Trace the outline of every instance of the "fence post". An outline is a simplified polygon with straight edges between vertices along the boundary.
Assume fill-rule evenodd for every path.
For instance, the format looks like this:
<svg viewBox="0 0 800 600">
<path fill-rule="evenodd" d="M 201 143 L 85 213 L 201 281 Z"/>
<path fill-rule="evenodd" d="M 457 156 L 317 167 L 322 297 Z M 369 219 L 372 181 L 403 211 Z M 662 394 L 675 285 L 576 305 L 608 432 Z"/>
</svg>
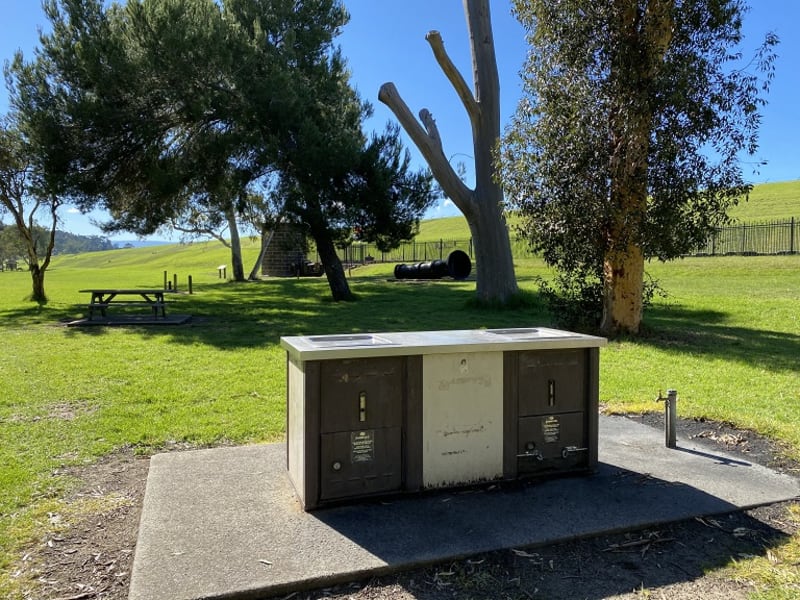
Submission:
<svg viewBox="0 0 800 600">
<path fill-rule="evenodd" d="M 743 224 L 742 229 L 742 246 L 741 251 L 742 255 L 744 255 L 746 250 L 747 227 L 749 226 Z"/>
<path fill-rule="evenodd" d="M 791 218 L 790 235 L 790 254 L 794 254 L 795 252 L 794 248 L 795 244 L 795 218 L 793 217 Z"/>
</svg>

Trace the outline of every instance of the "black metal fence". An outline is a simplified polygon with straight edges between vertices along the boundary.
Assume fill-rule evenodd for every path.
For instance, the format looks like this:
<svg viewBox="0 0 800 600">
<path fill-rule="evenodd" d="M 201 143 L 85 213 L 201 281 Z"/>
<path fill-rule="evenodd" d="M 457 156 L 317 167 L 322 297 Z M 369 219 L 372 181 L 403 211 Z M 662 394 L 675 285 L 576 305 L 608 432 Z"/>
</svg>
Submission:
<svg viewBox="0 0 800 600">
<path fill-rule="evenodd" d="M 800 219 L 792 219 L 758 223 L 746 223 L 722 227 L 710 236 L 706 244 L 688 255 L 695 256 L 744 255 L 767 255 L 796 254 L 800 253 Z M 435 260 L 445 260 L 452 251 L 458 249 L 465 251 L 470 257 L 474 258 L 472 239 L 448 240 L 441 239 L 437 241 L 419 242 L 410 242 L 402 244 L 396 249 L 386 252 L 379 251 L 375 245 L 357 243 L 339 251 L 340 258 L 344 264 L 366 264 L 372 262 L 411 263 Z M 512 237 L 512 253 L 515 258 L 524 258 L 532 256 L 527 242 Z"/>
<path fill-rule="evenodd" d="M 800 220 L 793 218 L 786 220 L 757 223 L 746 223 L 719 228 L 714 234 L 710 236 L 706 244 L 695 252 L 693 256 L 722 255 L 766 255 L 795 254 L 800 252 Z"/>
<path fill-rule="evenodd" d="M 340 258 L 344 264 L 364 264 L 373 262 L 411 263 L 435 260 L 446 260 L 450 253 L 457 249 L 465 251 L 471 258 L 475 258 L 472 238 L 466 239 L 448 240 L 442 239 L 435 241 L 402 243 L 397 249 L 384 252 L 377 249 L 374 244 L 363 244 L 357 243 L 339 251 Z M 512 239 L 512 253 L 516 258 L 527 257 L 532 255 L 525 241 Z"/>
</svg>

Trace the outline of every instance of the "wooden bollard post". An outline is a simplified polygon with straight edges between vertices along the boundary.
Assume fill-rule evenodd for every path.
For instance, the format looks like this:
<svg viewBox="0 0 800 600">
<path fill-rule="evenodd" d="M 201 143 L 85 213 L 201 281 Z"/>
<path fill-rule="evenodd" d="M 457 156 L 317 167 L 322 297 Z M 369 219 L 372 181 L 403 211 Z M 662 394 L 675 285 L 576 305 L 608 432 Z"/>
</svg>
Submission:
<svg viewBox="0 0 800 600">
<path fill-rule="evenodd" d="M 192 275 L 188 275 L 188 291 L 189 295 L 193 295 L 193 280 Z"/>
<path fill-rule="evenodd" d="M 166 289 L 168 288 L 168 272 L 165 270 L 163 273 L 163 288 Z"/>
<path fill-rule="evenodd" d="M 173 274 L 173 290 L 177 292 L 178 288 L 178 276 L 177 274 Z"/>
</svg>

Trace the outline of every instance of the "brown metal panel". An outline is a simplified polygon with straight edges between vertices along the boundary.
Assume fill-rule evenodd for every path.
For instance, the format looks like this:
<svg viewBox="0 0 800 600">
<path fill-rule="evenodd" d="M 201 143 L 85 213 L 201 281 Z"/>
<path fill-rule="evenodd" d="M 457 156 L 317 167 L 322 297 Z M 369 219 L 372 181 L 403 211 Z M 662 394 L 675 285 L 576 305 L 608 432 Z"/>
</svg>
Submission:
<svg viewBox="0 0 800 600">
<path fill-rule="evenodd" d="M 518 428 L 517 424 L 518 416 L 518 395 L 519 391 L 518 380 L 518 366 L 519 352 L 505 352 L 503 356 L 503 476 L 507 479 L 513 479 L 517 477 L 517 444 Z"/>
<path fill-rule="evenodd" d="M 400 490 L 402 482 L 401 439 L 401 427 L 388 428 L 331 433 L 321 435 L 321 450 L 320 499 L 324 501 L 342 498 L 357 497 Z"/>
<path fill-rule="evenodd" d="M 415 491 L 422 488 L 423 480 L 423 438 L 422 379 L 423 359 L 421 355 L 407 356 L 406 367 L 406 386 L 403 431 L 404 444 L 403 449 L 404 489 L 408 491 Z"/>
<path fill-rule="evenodd" d="M 319 495 L 320 443 L 319 435 L 320 431 L 320 361 L 305 362 L 305 432 L 305 506 L 307 510 L 317 506 Z"/>
<path fill-rule="evenodd" d="M 582 350 L 523 351 L 519 353 L 519 397 L 518 409 L 521 416 L 537 415 L 581 411 L 585 409 L 585 383 L 584 366 L 585 356 Z"/>
<path fill-rule="evenodd" d="M 587 468 L 589 463 L 589 451 L 585 419 L 585 413 L 577 412 L 519 418 L 518 443 L 517 447 L 518 469 L 520 475 L 543 472 L 564 471 Z"/>
<path fill-rule="evenodd" d="M 599 420 L 599 348 L 588 348 L 586 353 L 587 404 L 586 404 L 587 434 L 589 451 L 588 458 L 588 467 L 594 470 L 598 464 Z"/>
<path fill-rule="evenodd" d="M 403 364 L 403 357 L 382 357 L 380 358 L 348 359 L 323 361 L 320 376 L 321 398 L 321 429 L 322 433 L 401 426 L 402 422 Z"/>
</svg>

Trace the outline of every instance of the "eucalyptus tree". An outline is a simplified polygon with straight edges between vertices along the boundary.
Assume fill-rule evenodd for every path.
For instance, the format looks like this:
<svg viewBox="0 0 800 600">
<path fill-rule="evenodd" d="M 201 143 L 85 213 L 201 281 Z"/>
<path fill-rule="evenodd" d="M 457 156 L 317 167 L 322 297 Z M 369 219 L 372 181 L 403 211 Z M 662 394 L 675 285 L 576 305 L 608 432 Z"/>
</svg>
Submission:
<svg viewBox="0 0 800 600">
<path fill-rule="evenodd" d="M 45 274 L 49 266 L 54 249 L 59 207 L 63 204 L 63 198 L 44 187 L 35 154 L 32 154 L 25 138 L 15 126 L 6 119 L 0 122 L 0 213 L 7 212 L 11 217 L 13 225 L 2 230 L 7 244 L 11 233 L 15 242 L 10 246 L 21 251 L 28 266 L 32 283 L 31 299 L 41 304 L 47 302 L 45 287 Z"/>
<path fill-rule="evenodd" d="M 44 36 L 32 63 L 17 55 L 11 73 L 13 103 L 31 138 L 39 144 L 47 177 L 70 194 L 71 199 L 82 209 L 107 208 L 112 218 L 105 229 L 148 234 L 174 219 L 186 218 L 197 205 L 229 223 L 252 207 L 242 207 L 260 183 L 271 178 L 312 178 L 318 188 L 306 187 L 308 194 L 337 183 L 316 170 L 327 170 L 338 139 L 353 138 L 348 147 L 359 147 L 365 109 L 349 86 L 347 68 L 333 41 L 349 18 L 339 0 L 132 0 L 106 7 L 102 0 L 47 0 L 44 6 L 53 30 Z M 311 200 L 301 216 L 316 223 L 311 232 L 322 232 L 327 213 L 313 213 Z M 333 254 L 325 264 L 330 279 L 344 273 Z M 296 170 L 295 162 L 313 151 L 324 159 L 305 161 L 306 174 Z M 342 112 L 353 115 L 345 130 L 337 126 Z M 352 151 L 336 158 L 355 160 L 360 156 Z M 336 298 L 341 281 L 330 286 Z"/>
<path fill-rule="evenodd" d="M 555 3 L 544 0 L 514 0 L 514 12 L 528 32 L 530 50 L 523 74 L 525 92 L 503 142 L 502 163 L 507 196 L 523 218 L 521 229 L 535 249 L 560 270 L 568 287 L 574 285 L 585 295 L 593 290 L 602 309 L 601 329 L 606 332 L 638 333 L 642 317 L 646 259 L 674 259 L 704 241 L 711 230 L 726 220 L 726 209 L 751 190 L 743 175 L 740 157 L 756 153 L 761 109 L 773 72 L 775 37 L 768 34 L 751 61 L 741 58 L 742 22 L 747 6 L 740 0 L 565 0 Z"/>
</svg>

